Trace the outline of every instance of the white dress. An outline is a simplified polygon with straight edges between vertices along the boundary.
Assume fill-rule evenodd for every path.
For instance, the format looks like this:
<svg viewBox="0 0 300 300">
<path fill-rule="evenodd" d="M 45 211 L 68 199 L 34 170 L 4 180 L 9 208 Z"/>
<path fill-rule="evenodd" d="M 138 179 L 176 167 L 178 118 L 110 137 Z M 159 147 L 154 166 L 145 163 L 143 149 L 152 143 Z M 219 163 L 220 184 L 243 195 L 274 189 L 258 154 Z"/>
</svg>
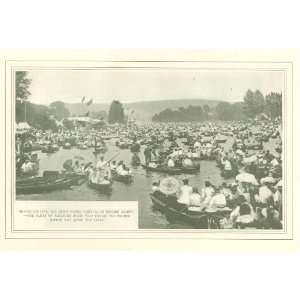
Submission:
<svg viewBox="0 0 300 300">
<path fill-rule="evenodd" d="M 180 188 L 180 195 L 177 201 L 177 202 L 182 204 L 189 205 L 190 201 L 190 197 L 192 193 L 193 190 L 191 186 L 190 186 L 185 185 Z"/>
</svg>

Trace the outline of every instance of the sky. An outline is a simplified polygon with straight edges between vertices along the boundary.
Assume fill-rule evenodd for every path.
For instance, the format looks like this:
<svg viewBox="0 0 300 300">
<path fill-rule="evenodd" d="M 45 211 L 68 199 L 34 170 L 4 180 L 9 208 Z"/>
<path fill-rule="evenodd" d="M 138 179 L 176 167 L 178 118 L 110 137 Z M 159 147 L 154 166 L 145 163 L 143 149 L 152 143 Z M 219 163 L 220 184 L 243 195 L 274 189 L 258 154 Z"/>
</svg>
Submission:
<svg viewBox="0 0 300 300">
<path fill-rule="evenodd" d="M 43 104 L 47 105 L 54 101 L 62 101 L 70 103 L 75 103 L 80 102 L 83 96 L 94 99 L 94 103 L 109 103 L 113 100 L 118 100 L 124 103 L 132 102 L 179 99 L 205 99 L 220 100 L 232 102 L 242 101 L 247 89 L 260 90 L 264 95 L 272 91 L 277 92 L 282 92 L 283 88 L 283 73 L 279 71 L 243 71 L 213 70 L 208 71 L 200 70 L 147 70 L 33 70 L 28 71 L 28 77 L 32 79 L 30 89 L 31 95 L 28 100 L 34 103 Z"/>
</svg>

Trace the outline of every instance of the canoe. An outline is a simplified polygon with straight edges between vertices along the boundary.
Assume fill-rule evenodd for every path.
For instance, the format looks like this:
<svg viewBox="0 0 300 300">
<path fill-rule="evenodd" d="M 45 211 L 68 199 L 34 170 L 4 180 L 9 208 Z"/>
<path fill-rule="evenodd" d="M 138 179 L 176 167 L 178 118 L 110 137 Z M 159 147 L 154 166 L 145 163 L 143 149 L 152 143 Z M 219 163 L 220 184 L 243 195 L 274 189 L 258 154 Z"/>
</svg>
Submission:
<svg viewBox="0 0 300 300">
<path fill-rule="evenodd" d="M 37 178 L 35 182 L 17 182 L 16 187 L 16 193 L 19 194 L 35 194 L 39 193 L 50 192 L 56 190 L 66 189 L 70 187 L 72 184 L 72 179 L 61 178 L 59 179 L 43 179 L 45 180 L 38 179 Z"/>
<path fill-rule="evenodd" d="M 90 181 L 88 181 L 88 185 L 89 187 L 98 191 L 105 194 L 108 194 L 112 192 L 112 182 L 111 182 L 108 184 L 97 184 Z"/>
<path fill-rule="evenodd" d="M 170 198 L 165 197 L 167 196 L 161 195 L 163 196 L 155 195 L 152 193 L 150 197 L 155 208 L 156 208 L 168 217 L 174 219 L 174 221 L 181 221 L 190 225 L 194 228 L 203 229 L 208 229 L 208 220 L 206 212 L 191 212 L 186 209 L 179 208 L 170 204 L 172 202 L 176 204 L 176 197 Z"/>
<path fill-rule="evenodd" d="M 116 172 L 112 172 L 112 178 L 115 182 L 116 181 L 124 183 L 129 184 L 133 182 L 133 178 L 132 174 L 124 175 L 117 174 Z"/>
<path fill-rule="evenodd" d="M 169 167 L 159 166 L 155 168 L 142 164 L 142 167 L 148 171 L 151 171 L 165 173 L 173 175 L 178 174 L 192 174 L 196 173 L 200 171 L 200 167 L 199 166 L 187 167 L 180 167 L 182 168 L 177 167 L 171 168 Z"/>
</svg>

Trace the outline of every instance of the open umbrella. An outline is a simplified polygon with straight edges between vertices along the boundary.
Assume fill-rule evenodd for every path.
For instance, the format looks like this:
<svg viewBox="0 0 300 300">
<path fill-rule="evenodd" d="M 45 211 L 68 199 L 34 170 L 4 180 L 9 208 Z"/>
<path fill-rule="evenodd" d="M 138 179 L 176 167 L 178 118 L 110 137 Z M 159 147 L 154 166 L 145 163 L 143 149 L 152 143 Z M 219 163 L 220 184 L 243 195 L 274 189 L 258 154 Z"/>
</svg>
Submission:
<svg viewBox="0 0 300 300">
<path fill-rule="evenodd" d="M 70 170 L 68 169 L 72 168 L 72 159 L 70 159 L 66 160 L 63 164 L 63 168 L 66 170 Z"/>
<path fill-rule="evenodd" d="M 261 184 L 270 183 L 272 184 L 275 183 L 276 180 L 272 177 L 270 176 L 266 177 L 265 177 L 260 180 Z"/>
<path fill-rule="evenodd" d="M 179 184 L 178 180 L 173 177 L 167 177 L 163 179 L 162 179 L 159 187 L 161 192 L 167 195 L 170 195 L 176 193 L 179 188 L 180 184 Z"/>
<path fill-rule="evenodd" d="M 254 175 L 250 173 L 241 173 L 237 175 L 236 178 L 237 181 L 246 183 L 250 183 L 254 185 L 258 185 L 258 183 Z"/>
</svg>

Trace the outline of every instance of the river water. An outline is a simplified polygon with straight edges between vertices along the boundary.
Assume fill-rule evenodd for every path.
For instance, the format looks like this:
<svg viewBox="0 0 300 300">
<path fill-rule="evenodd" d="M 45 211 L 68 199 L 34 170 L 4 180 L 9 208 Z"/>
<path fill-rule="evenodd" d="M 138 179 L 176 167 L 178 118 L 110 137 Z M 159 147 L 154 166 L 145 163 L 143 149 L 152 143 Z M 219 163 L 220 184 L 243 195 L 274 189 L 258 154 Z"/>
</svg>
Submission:
<svg viewBox="0 0 300 300">
<path fill-rule="evenodd" d="M 130 186 L 119 182 L 113 182 L 113 191 L 111 195 L 104 195 L 88 187 L 86 183 L 80 186 L 75 186 L 66 190 L 59 190 L 43 194 L 17 195 L 17 200 L 77 201 L 138 201 L 139 205 L 139 228 L 188 228 L 188 225 L 174 222 L 166 219 L 165 216 L 158 211 L 153 209 L 151 200 L 149 195 L 153 181 L 163 178 L 165 175 L 157 173 L 147 172 L 140 167 L 133 169 L 134 181 Z M 47 154 L 37 151 L 40 161 L 40 174 L 45 170 L 61 170 L 64 162 L 68 159 L 74 159 L 75 156 L 80 156 L 84 158 L 84 162 L 96 162 L 97 158 L 93 153 L 94 149 L 81 150 L 76 148 L 67 150 L 62 148 L 57 153 Z M 209 179 L 213 184 L 218 185 L 225 181 L 220 174 L 220 170 L 216 165 L 216 161 L 200 161 L 200 173 L 195 175 L 179 175 L 177 179 L 189 178 L 191 185 L 196 186 L 201 189 L 205 181 Z M 123 160 L 129 166 L 132 154 L 128 149 L 121 150 L 115 146 L 115 140 L 113 139 L 106 142 L 108 150 L 105 154 L 105 159 L 109 159 L 117 154 L 116 161 Z M 274 151 L 276 140 L 271 138 L 270 141 L 264 144 L 264 148 Z M 232 145 L 232 139 L 229 138 L 225 145 L 225 149 Z M 140 155 L 143 162 L 143 147 Z"/>
</svg>

